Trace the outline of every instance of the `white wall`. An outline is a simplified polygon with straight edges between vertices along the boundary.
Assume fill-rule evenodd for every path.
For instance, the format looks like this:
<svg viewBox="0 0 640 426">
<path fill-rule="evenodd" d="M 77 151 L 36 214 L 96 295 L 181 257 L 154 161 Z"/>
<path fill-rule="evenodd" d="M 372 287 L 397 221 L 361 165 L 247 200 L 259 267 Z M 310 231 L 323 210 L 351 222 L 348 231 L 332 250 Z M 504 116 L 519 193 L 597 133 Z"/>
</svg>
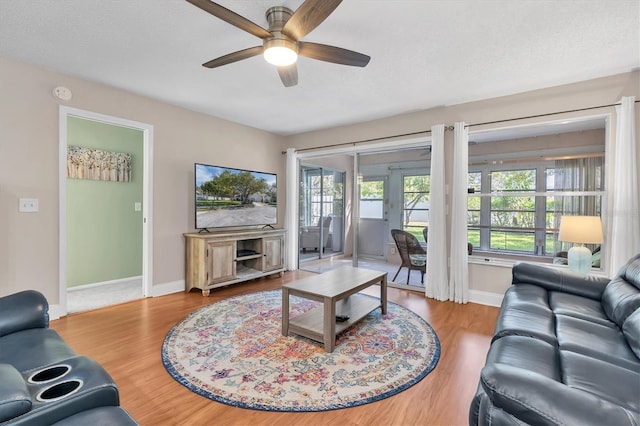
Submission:
<svg viewBox="0 0 640 426">
<path fill-rule="evenodd" d="M 61 85 L 71 88 L 74 95 L 68 106 L 154 125 L 153 264 L 154 286 L 184 280 L 184 243 L 181 234 L 193 230 L 193 165 L 195 161 L 278 173 L 280 182 L 284 183 L 285 158 L 280 152 L 287 147 L 305 148 L 427 130 L 433 124 L 460 121 L 475 123 L 616 103 L 622 96 L 635 95 L 640 100 L 640 71 L 516 95 L 410 113 L 379 120 L 286 137 L 282 137 L 206 115 L 186 110 L 128 92 L 0 57 L 0 226 L 0 296 L 24 289 L 41 290 L 53 304 L 58 303 L 58 100 L 51 95 L 52 88 Z M 482 291 L 501 291 L 509 285 L 504 274 L 492 273 L 491 266 L 479 265 L 471 270 L 471 289 Z M 21 197 L 38 198 L 41 206 L 38 213 L 18 213 L 18 201 Z M 450 182 L 453 135 L 447 131 L 445 142 Z M 594 113 L 584 112 L 561 115 L 553 118 L 577 117 Z M 285 204 L 280 202 L 279 223 L 283 222 Z M 280 184 L 278 198 L 284 200 L 284 185 Z M 613 106 L 595 112 L 613 114 Z M 545 121 L 549 118 L 521 120 L 525 123 Z M 640 128 L 640 108 L 636 108 L 637 113 L 636 128 Z M 474 127 L 474 130 L 500 127 L 500 125 Z M 611 137 L 615 136 L 614 119 Z"/>
<path fill-rule="evenodd" d="M 72 89 L 73 97 L 67 106 L 154 125 L 153 248 L 153 285 L 184 281 L 184 244 L 182 234 L 194 230 L 193 184 L 193 163 L 198 162 L 279 173 L 279 200 L 285 200 L 283 146 L 281 137 L 269 133 L 177 107 L 100 84 L 53 72 L 5 58 L 0 57 L 0 174 L 0 296 L 25 289 L 35 289 L 43 292 L 52 305 L 58 303 L 58 251 L 58 123 L 59 101 L 50 94 L 54 87 L 62 85 Z M 39 199 L 39 213 L 18 213 L 18 200 L 22 197 Z M 283 201 L 279 210 L 279 224 L 283 223 L 285 205 Z"/>
<path fill-rule="evenodd" d="M 640 100 L 640 70 L 628 73 L 536 91 L 410 113 L 378 120 L 289 136 L 286 141 L 287 147 L 308 148 L 379 138 L 428 130 L 432 125 L 442 123 L 450 125 L 460 120 L 472 124 L 552 113 L 613 104 L 617 102 L 624 96 L 633 96 Z M 470 266 L 470 290 L 478 292 L 502 293 L 510 284 L 510 270 L 504 266 L 481 265 Z M 615 140 L 615 107 L 609 106 L 594 110 L 561 114 L 550 117 L 540 117 L 502 123 L 471 127 L 473 131 L 498 129 L 513 126 L 604 114 L 611 114 L 612 119 L 610 129 L 609 140 Z M 446 181 L 449 185 L 452 181 L 453 134 L 447 130 L 445 134 Z M 640 128 L 640 106 L 636 105 L 636 128 Z M 614 155 L 611 150 L 606 155 Z"/>
</svg>

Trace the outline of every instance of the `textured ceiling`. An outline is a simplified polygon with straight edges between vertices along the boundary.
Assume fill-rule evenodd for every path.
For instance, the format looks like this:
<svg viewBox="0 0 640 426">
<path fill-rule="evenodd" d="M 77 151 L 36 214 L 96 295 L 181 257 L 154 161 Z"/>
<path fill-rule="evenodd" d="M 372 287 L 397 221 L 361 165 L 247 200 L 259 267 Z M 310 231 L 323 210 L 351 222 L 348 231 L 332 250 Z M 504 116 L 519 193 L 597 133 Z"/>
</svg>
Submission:
<svg viewBox="0 0 640 426">
<path fill-rule="evenodd" d="M 206 69 L 200 64 L 224 54 L 261 44 L 260 40 L 210 15 L 183 0 L 0 0 L 0 55 L 110 85 L 176 105 L 282 135 L 286 135 L 379 118 L 424 109 L 505 95 L 626 72 L 640 66 L 640 4 L 638 0 L 591 1 L 501 0 L 345 0 L 327 20 L 302 40 L 338 46 L 370 55 L 372 59 L 366 68 L 349 67 L 300 58 L 298 86 L 284 88 L 274 68 L 259 56 L 215 69 Z M 265 12 L 270 6 L 283 5 L 295 10 L 302 0 L 219 0 L 222 5 L 266 28 Z"/>
</svg>

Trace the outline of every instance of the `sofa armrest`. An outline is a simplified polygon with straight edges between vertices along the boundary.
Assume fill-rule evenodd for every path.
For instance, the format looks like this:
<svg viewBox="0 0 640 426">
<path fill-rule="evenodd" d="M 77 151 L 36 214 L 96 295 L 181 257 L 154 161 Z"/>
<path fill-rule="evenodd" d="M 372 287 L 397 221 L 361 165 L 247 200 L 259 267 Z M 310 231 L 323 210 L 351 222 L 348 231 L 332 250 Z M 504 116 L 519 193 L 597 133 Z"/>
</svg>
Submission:
<svg viewBox="0 0 640 426">
<path fill-rule="evenodd" d="M 556 291 L 569 293 L 597 300 L 600 300 L 603 292 L 610 280 L 604 277 L 588 276 L 581 275 L 568 271 L 560 270 L 537 264 L 522 262 L 518 262 L 513 266 L 512 273 L 512 284 L 532 284 L 537 285 L 551 291 Z"/>
<path fill-rule="evenodd" d="M 0 423 L 4 422 L 27 413 L 31 409 L 32 405 L 31 396 L 21 375 L 14 367 L 8 364 L 0 364 Z"/>
<path fill-rule="evenodd" d="M 28 290 L 6 296 L 0 298 L 0 336 L 2 336 L 23 330 L 35 328 L 46 328 L 49 324 L 49 317 L 48 313 L 49 305 L 43 294 L 33 290 Z"/>
<path fill-rule="evenodd" d="M 586 392 L 572 388 L 540 374 L 505 364 L 494 364 L 483 368 L 481 375 L 482 386 L 494 406 L 501 409 L 528 424 L 545 425 L 571 425 L 588 424 L 635 425 L 640 419 L 640 415 Z"/>
</svg>

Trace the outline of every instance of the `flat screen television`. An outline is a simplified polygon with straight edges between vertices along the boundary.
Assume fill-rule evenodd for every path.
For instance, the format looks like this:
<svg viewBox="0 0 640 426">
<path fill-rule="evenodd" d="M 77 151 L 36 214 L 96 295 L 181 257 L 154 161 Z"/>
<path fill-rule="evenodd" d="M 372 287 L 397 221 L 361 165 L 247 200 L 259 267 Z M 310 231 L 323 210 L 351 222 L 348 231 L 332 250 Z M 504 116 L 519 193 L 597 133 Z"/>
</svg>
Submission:
<svg viewBox="0 0 640 426">
<path fill-rule="evenodd" d="M 277 223 L 277 174 L 195 163 L 195 229 L 201 229 L 231 227 L 244 227 L 265 225 L 273 225 Z"/>
</svg>

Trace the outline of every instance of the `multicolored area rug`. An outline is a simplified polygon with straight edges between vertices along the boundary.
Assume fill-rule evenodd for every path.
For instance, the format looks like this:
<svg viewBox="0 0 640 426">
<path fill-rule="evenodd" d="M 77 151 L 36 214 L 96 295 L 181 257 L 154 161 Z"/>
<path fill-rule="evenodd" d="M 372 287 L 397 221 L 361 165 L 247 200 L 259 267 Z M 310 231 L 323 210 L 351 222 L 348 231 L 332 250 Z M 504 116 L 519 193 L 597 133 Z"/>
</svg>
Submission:
<svg viewBox="0 0 640 426">
<path fill-rule="evenodd" d="M 169 332 L 163 344 L 162 357 L 165 368 L 173 378 L 192 391 L 215 401 L 234 406 L 267 411 L 320 411 L 344 408 L 370 403 L 396 394 L 415 384 L 436 367 L 440 353 L 440 343 L 432 327 L 416 314 L 394 303 L 388 303 L 388 313 L 383 317 L 378 309 L 338 336 L 334 353 L 325 353 L 321 344 L 293 334 L 287 337 L 281 335 L 281 290 L 274 290 L 239 296 L 206 306 L 192 313 Z M 316 307 L 319 303 L 292 296 L 290 300 L 291 317 L 298 315 Z M 371 297 L 358 294 L 350 297 Z"/>
</svg>

